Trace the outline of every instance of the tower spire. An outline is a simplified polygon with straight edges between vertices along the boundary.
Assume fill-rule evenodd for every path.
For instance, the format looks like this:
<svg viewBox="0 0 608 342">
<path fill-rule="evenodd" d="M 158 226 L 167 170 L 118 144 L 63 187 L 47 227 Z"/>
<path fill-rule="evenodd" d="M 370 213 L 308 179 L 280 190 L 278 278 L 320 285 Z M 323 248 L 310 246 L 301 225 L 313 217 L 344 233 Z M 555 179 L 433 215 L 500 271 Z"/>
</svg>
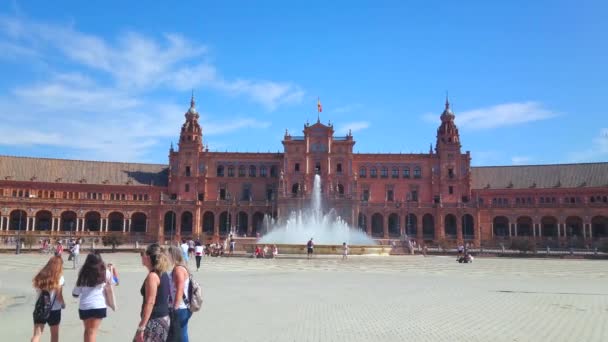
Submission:
<svg viewBox="0 0 608 342">
<path fill-rule="evenodd" d="M 191 108 L 194 108 L 195 106 L 194 91 L 192 88 L 191 103 Z"/>
<path fill-rule="evenodd" d="M 445 109 L 449 109 L 450 106 L 449 99 L 448 91 L 446 89 L 446 94 Z"/>
</svg>

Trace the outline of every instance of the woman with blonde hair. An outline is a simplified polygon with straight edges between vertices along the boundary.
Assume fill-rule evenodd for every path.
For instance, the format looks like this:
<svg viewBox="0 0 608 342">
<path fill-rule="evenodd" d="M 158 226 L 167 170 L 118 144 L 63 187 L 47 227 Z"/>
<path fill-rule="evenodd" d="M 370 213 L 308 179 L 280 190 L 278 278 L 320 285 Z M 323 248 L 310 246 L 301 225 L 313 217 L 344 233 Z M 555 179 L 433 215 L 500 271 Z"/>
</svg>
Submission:
<svg viewBox="0 0 608 342">
<path fill-rule="evenodd" d="M 170 266 L 168 258 L 163 252 L 162 248 L 157 244 L 150 244 L 144 252 L 141 252 L 142 264 L 147 268 L 149 272 L 145 279 L 140 291 L 143 298 L 143 301 L 140 313 L 140 321 L 136 331 L 134 341 L 139 342 L 163 342 L 167 340 L 170 325 L 169 310 L 167 299 L 170 292 L 170 283 L 168 275 L 166 273 Z"/>
<path fill-rule="evenodd" d="M 51 342 L 57 342 L 59 339 L 59 326 L 61 319 L 61 309 L 65 307 L 62 292 L 62 288 L 65 282 L 63 275 L 63 259 L 59 256 L 53 256 L 32 280 L 33 286 L 37 291 L 38 295 L 37 305 L 41 297 L 47 295 L 50 302 L 50 313 L 46 319 L 38 316 L 35 308 L 34 317 L 34 331 L 31 340 L 33 342 L 39 341 L 46 324 L 50 325 L 51 337 Z"/>
<path fill-rule="evenodd" d="M 192 314 L 188 308 L 187 304 L 189 300 L 189 271 L 182 255 L 181 250 L 172 246 L 168 248 L 168 253 L 171 259 L 173 266 L 172 270 L 169 274 L 171 287 L 170 308 L 174 310 L 179 321 L 181 329 L 182 337 L 181 341 L 188 342 L 188 322 Z"/>
</svg>

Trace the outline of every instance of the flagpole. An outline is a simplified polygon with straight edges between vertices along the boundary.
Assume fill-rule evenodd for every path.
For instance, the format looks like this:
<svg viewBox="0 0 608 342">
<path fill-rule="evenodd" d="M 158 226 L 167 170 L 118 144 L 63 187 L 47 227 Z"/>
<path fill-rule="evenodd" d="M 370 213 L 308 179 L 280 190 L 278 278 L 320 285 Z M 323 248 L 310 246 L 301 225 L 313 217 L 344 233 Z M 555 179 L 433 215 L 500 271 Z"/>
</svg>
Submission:
<svg viewBox="0 0 608 342">
<path fill-rule="evenodd" d="M 317 121 L 319 124 L 320 120 L 320 105 L 319 107 L 320 101 L 320 97 L 318 97 L 317 109 L 318 113 L 318 119 Z"/>
</svg>

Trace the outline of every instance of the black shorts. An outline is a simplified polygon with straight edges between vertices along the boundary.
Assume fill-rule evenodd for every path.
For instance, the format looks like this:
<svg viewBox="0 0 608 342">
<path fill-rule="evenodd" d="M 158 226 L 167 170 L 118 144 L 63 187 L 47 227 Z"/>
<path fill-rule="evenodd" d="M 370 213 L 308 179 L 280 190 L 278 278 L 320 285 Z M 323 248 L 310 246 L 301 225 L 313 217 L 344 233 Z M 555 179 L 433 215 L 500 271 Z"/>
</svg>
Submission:
<svg viewBox="0 0 608 342">
<path fill-rule="evenodd" d="M 59 310 L 52 310 L 49 315 L 48 319 L 44 321 L 38 321 L 34 319 L 34 324 L 47 324 L 51 326 L 59 325 L 61 320 L 61 309 Z"/>
<path fill-rule="evenodd" d="M 106 308 L 102 308 L 100 309 L 79 310 L 79 316 L 81 320 L 84 320 L 92 318 L 102 319 L 106 317 Z"/>
<path fill-rule="evenodd" d="M 189 248 L 188 251 L 188 253 L 194 253 L 195 248 L 194 250 L 194 248 Z"/>
<path fill-rule="evenodd" d="M 313 254 L 314 249 L 310 247 L 307 248 L 307 253 L 309 254 Z"/>
</svg>

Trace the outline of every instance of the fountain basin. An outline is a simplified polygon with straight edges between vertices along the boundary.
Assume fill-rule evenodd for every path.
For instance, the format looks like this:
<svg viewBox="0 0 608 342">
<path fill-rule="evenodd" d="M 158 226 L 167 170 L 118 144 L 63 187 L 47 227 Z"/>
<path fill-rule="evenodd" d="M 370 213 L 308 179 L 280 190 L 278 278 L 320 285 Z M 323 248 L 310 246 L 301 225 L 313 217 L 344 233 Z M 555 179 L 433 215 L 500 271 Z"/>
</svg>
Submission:
<svg viewBox="0 0 608 342">
<path fill-rule="evenodd" d="M 252 255 L 257 245 L 261 248 L 266 245 L 271 249 L 272 245 L 276 245 L 278 249 L 279 255 L 284 254 L 307 254 L 307 246 L 304 244 L 245 244 L 243 246 L 246 252 Z M 391 249 L 391 245 L 349 245 L 349 255 L 389 255 Z M 342 245 L 314 245 L 314 255 L 342 255 Z"/>
</svg>

